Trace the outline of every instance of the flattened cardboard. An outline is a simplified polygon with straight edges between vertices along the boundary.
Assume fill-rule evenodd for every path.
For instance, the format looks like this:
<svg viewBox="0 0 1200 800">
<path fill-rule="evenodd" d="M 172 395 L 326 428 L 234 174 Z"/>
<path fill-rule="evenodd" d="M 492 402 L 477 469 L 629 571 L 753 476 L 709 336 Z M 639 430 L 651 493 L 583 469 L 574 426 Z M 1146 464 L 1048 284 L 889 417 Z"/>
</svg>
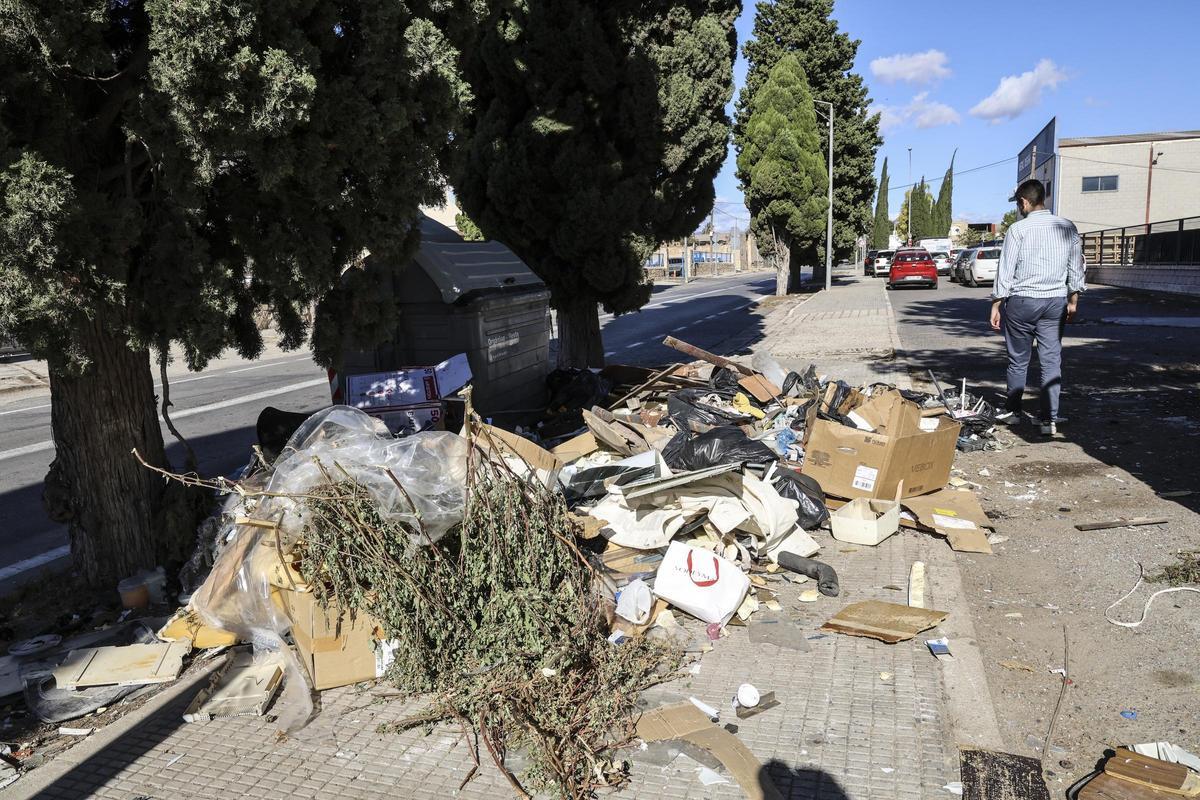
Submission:
<svg viewBox="0 0 1200 800">
<path fill-rule="evenodd" d="M 876 639 L 892 644 L 913 638 L 919 633 L 940 624 L 948 616 L 948 612 L 913 607 L 880 601 L 870 600 L 848 605 L 822 626 L 821 630 Z"/>
<path fill-rule="evenodd" d="M 701 747 L 714 755 L 734 778 L 749 800 L 783 800 L 782 796 L 770 781 L 762 764 L 737 737 L 712 723 L 707 716 L 689 701 L 659 708 L 642 714 L 636 725 L 637 735 L 647 742 L 681 739 Z"/>
<path fill-rule="evenodd" d="M 494 446 L 503 455 L 505 451 L 518 457 L 534 469 L 545 486 L 549 487 L 555 485 L 559 473 L 565 465 L 560 459 L 531 441 L 515 434 L 490 425 L 485 424 L 481 426 L 489 436 L 481 436 L 478 440 L 484 448 L 490 449 Z"/>
<path fill-rule="evenodd" d="M 901 504 L 918 518 L 921 525 L 946 537 L 952 549 L 958 551 L 991 554 L 993 550 L 987 540 L 985 529 L 993 529 L 993 525 L 980 505 L 977 497 L 973 491 L 947 488 L 931 494 L 905 499 Z"/>
<path fill-rule="evenodd" d="M 378 418 L 385 423 L 391 433 L 406 435 L 422 431 L 437 430 L 444 430 L 445 418 L 445 405 L 440 402 L 377 410 L 371 408 L 366 412 Z"/>
<path fill-rule="evenodd" d="M 280 592 L 288 615 L 292 622 L 291 632 L 302 662 L 309 673 L 315 689 L 322 690 L 379 678 L 373 645 L 376 640 L 375 629 L 382 626 L 368 614 L 359 611 L 351 621 L 349 610 L 336 618 L 333 609 L 323 609 L 312 593 Z"/>
<path fill-rule="evenodd" d="M 599 446 L 593 434 L 589 431 L 568 440 L 553 448 L 550 452 L 565 463 L 570 463 L 595 451 Z"/>
<path fill-rule="evenodd" d="M 782 390 L 763 376 L 757 374 L 741 378 L 738 382 L 739 386 L 761 403 L 771 402 L 782 394 Z"/>
<path fill-rule="evenodd" d="M 624 456 L 632 456 L 650 449 L 650 445 L 632 426 L 618 421 L 608 412 L 596 407 L 590 412 L 583 409 L 582 414 L 585 423 L 598 442 Z"/>
<path fill-rule="evenodd" d="M 109 685 L 128 686 L 165 683 L 175 680 L 182 668 L 182 661 L 192 648 L 190 640 L 183 639 L 176 642 L 97 647 L 70 651 L 67 657 L 53 672 L 58 689 L 67 689 Z"/>
<path fill-rule="evenodd" d="M 809 434 L 802 474 L 815 478 L 827 494 L 847 498 L 893 498 L 899 485 L 903 482 L 903 497 L 911 497 L 937 491 L 945 486 L 949 478 L 961 424 L 946 417 L 939 418 L 939 428 L 931 433 L 919 429 L 919 415 L 914 420 L 914 428 L 908 428 L 902 413 L 897 424 L 903 432 L 892 435 L 863 431 L 823 419 L 814 420 Z"/>
<path fill-rule="evenodd" d="M 877 433 L 885 435 L 902 435 L 919 429 L 920 409 L 916 404 L 905 400 L 897 390 L 887 390 L 873 395 L 856 408 L 852 413 L 860 417 Z"/>
</svg>

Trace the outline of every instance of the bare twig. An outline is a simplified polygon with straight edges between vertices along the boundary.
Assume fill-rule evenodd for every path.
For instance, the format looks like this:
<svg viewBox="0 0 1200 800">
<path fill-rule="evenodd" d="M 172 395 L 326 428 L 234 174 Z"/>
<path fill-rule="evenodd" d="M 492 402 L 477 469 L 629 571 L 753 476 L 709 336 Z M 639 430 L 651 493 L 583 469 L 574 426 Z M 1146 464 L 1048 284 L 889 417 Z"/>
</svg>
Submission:
<svg viewBox="0 0 1200 800">
<path fill-rule="evenodd" d="M 1064 640 L 1064 659 L 1062 681 L 1059 695 L 1050 720 L 1049 727 L 1044 742 L 1041 757 L 1044 764 L 1047 760 L 1056 724 L 1061 708 L 1064 699 L 1071 681 L 1070 677 L 1069 654 L 1069 644 L 1067 628 L 1064 624 L 1063 630 Z"/>
<path fill-rule="evenodd" d="M 497 768 L 509 782 L 519 798 L 523 800 L 532 800 L 530 795 L 526 793 L 515 777 L 503 764 L 503 760 L 499 755 L 488 730 L 486 711 L 481 708 L 479 714 L 479 727 L 480 735 Z"/>
</svg>

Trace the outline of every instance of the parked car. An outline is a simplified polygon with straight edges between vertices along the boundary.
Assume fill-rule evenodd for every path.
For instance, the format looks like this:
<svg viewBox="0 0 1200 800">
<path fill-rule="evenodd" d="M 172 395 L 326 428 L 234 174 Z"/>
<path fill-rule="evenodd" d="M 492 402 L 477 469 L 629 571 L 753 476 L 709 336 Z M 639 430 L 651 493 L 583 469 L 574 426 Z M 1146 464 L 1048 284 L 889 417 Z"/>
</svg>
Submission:
<svg viewBox="0 0 1200 800">
<path fill-rule="evenodd" d="M 972 251 L 972 255 L 964 266 L 964 282 L 967 286 L 975 287 L 985 282 L 989 284 L 994 283 L 997 271 L 1001 249 L 994 247 L 986 248 L 982 247 Z"/>
<path fill-rule="evenodd" d="M 897 250 L 891 261 L 887 287 L 891 289 L 901 286 L 923 286 L 936 289 L 938 284 L 938 271 L 934 260 L 929 252 L 921 247 Z"/>
<path fill-rule="evenodd" d="M 951 266 L 950 279 L 953 282 L 962 282 L 963 278 L 963 270 L 965 265 L 972 255 L 974 248 L 968 248 L 960 251 Z"/>
<path fill-rule="evenodd" d="M 888 275 L 892 258 L 896 251 L 890 250 L 881 250 L 876 252 L 874 259 L 872 261 L 872 273 L 875 277 L 879 277 Z"/>
<path fill-rule="evenodd" d="M 878 251 L 876 250 L 868 250 L 865 257 L 863 265 L 863 274 L 867 276 L 872 274 L 874 260 Z"/>
<path fill-rule="evenodd" d="M 930 255 L 934 262 L 939 275 L 949 275 L 951 267 L 951 258 L 947 252 L 935 251 L 930 253 Z"/>
</svg>

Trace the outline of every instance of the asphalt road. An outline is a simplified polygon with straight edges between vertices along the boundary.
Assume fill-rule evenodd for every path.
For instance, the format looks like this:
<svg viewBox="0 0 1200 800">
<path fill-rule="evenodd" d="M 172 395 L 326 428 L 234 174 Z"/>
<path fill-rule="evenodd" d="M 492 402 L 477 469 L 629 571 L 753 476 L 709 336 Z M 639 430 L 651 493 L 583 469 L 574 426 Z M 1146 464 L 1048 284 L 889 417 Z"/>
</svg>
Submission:
<svg viewBox="0 0 1200 800">
<path fill-rule="evenodd" d="M 245 464 L 255 438 L 254 425 L 260 410 L 268 405 L 295 411 L 316 410 L 330 401 L 325 372 L 302 353 L 274 353 L 256 363 L 227 358 L 216 368 L 197 374 L 185 374 L 171 379 L 172 418 L 195 449 L 202 474 L 230 474 Z M 63 562 L 68 552 L 65 528 L 48 520 L 41 504 L 42 481 L 54 454 L 47 392 L 0 404 L 0 591 Z M 601 319 L 608 361 L 616 363 L 658 363 L 679 359 L 679 354 L 661 345 L 663 336 L 673 334 L 701 347 L 713 347 L 751 322 L 750 306 L 773 288 L 773 278 L 764 272 L 750 275 L 699 280 L 687 285 L 660 287 L 643 310 L 615 318 L 605 315 Z M 179 445 L 169 444 L 168 452 L 176 464 L 183 463 Z M 164 429 L 164 440 L 173 444 L 172 436 Z"/>
</svg>

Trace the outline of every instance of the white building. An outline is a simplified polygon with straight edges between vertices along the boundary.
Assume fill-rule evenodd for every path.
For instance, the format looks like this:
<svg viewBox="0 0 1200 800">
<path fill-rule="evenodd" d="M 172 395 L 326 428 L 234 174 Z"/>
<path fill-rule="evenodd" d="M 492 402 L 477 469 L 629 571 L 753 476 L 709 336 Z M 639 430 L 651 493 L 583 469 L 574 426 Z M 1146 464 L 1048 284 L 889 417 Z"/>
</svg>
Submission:
<svg viewBox="0 0 1200 800">
<path fill-rule="evenodd" d="M 1200 215 L 1200 130 L 1060 139 L 1057 143 L 1056 213 L 1073 221 L 1081 232 L 1140 225 Z"/>
</svg>

